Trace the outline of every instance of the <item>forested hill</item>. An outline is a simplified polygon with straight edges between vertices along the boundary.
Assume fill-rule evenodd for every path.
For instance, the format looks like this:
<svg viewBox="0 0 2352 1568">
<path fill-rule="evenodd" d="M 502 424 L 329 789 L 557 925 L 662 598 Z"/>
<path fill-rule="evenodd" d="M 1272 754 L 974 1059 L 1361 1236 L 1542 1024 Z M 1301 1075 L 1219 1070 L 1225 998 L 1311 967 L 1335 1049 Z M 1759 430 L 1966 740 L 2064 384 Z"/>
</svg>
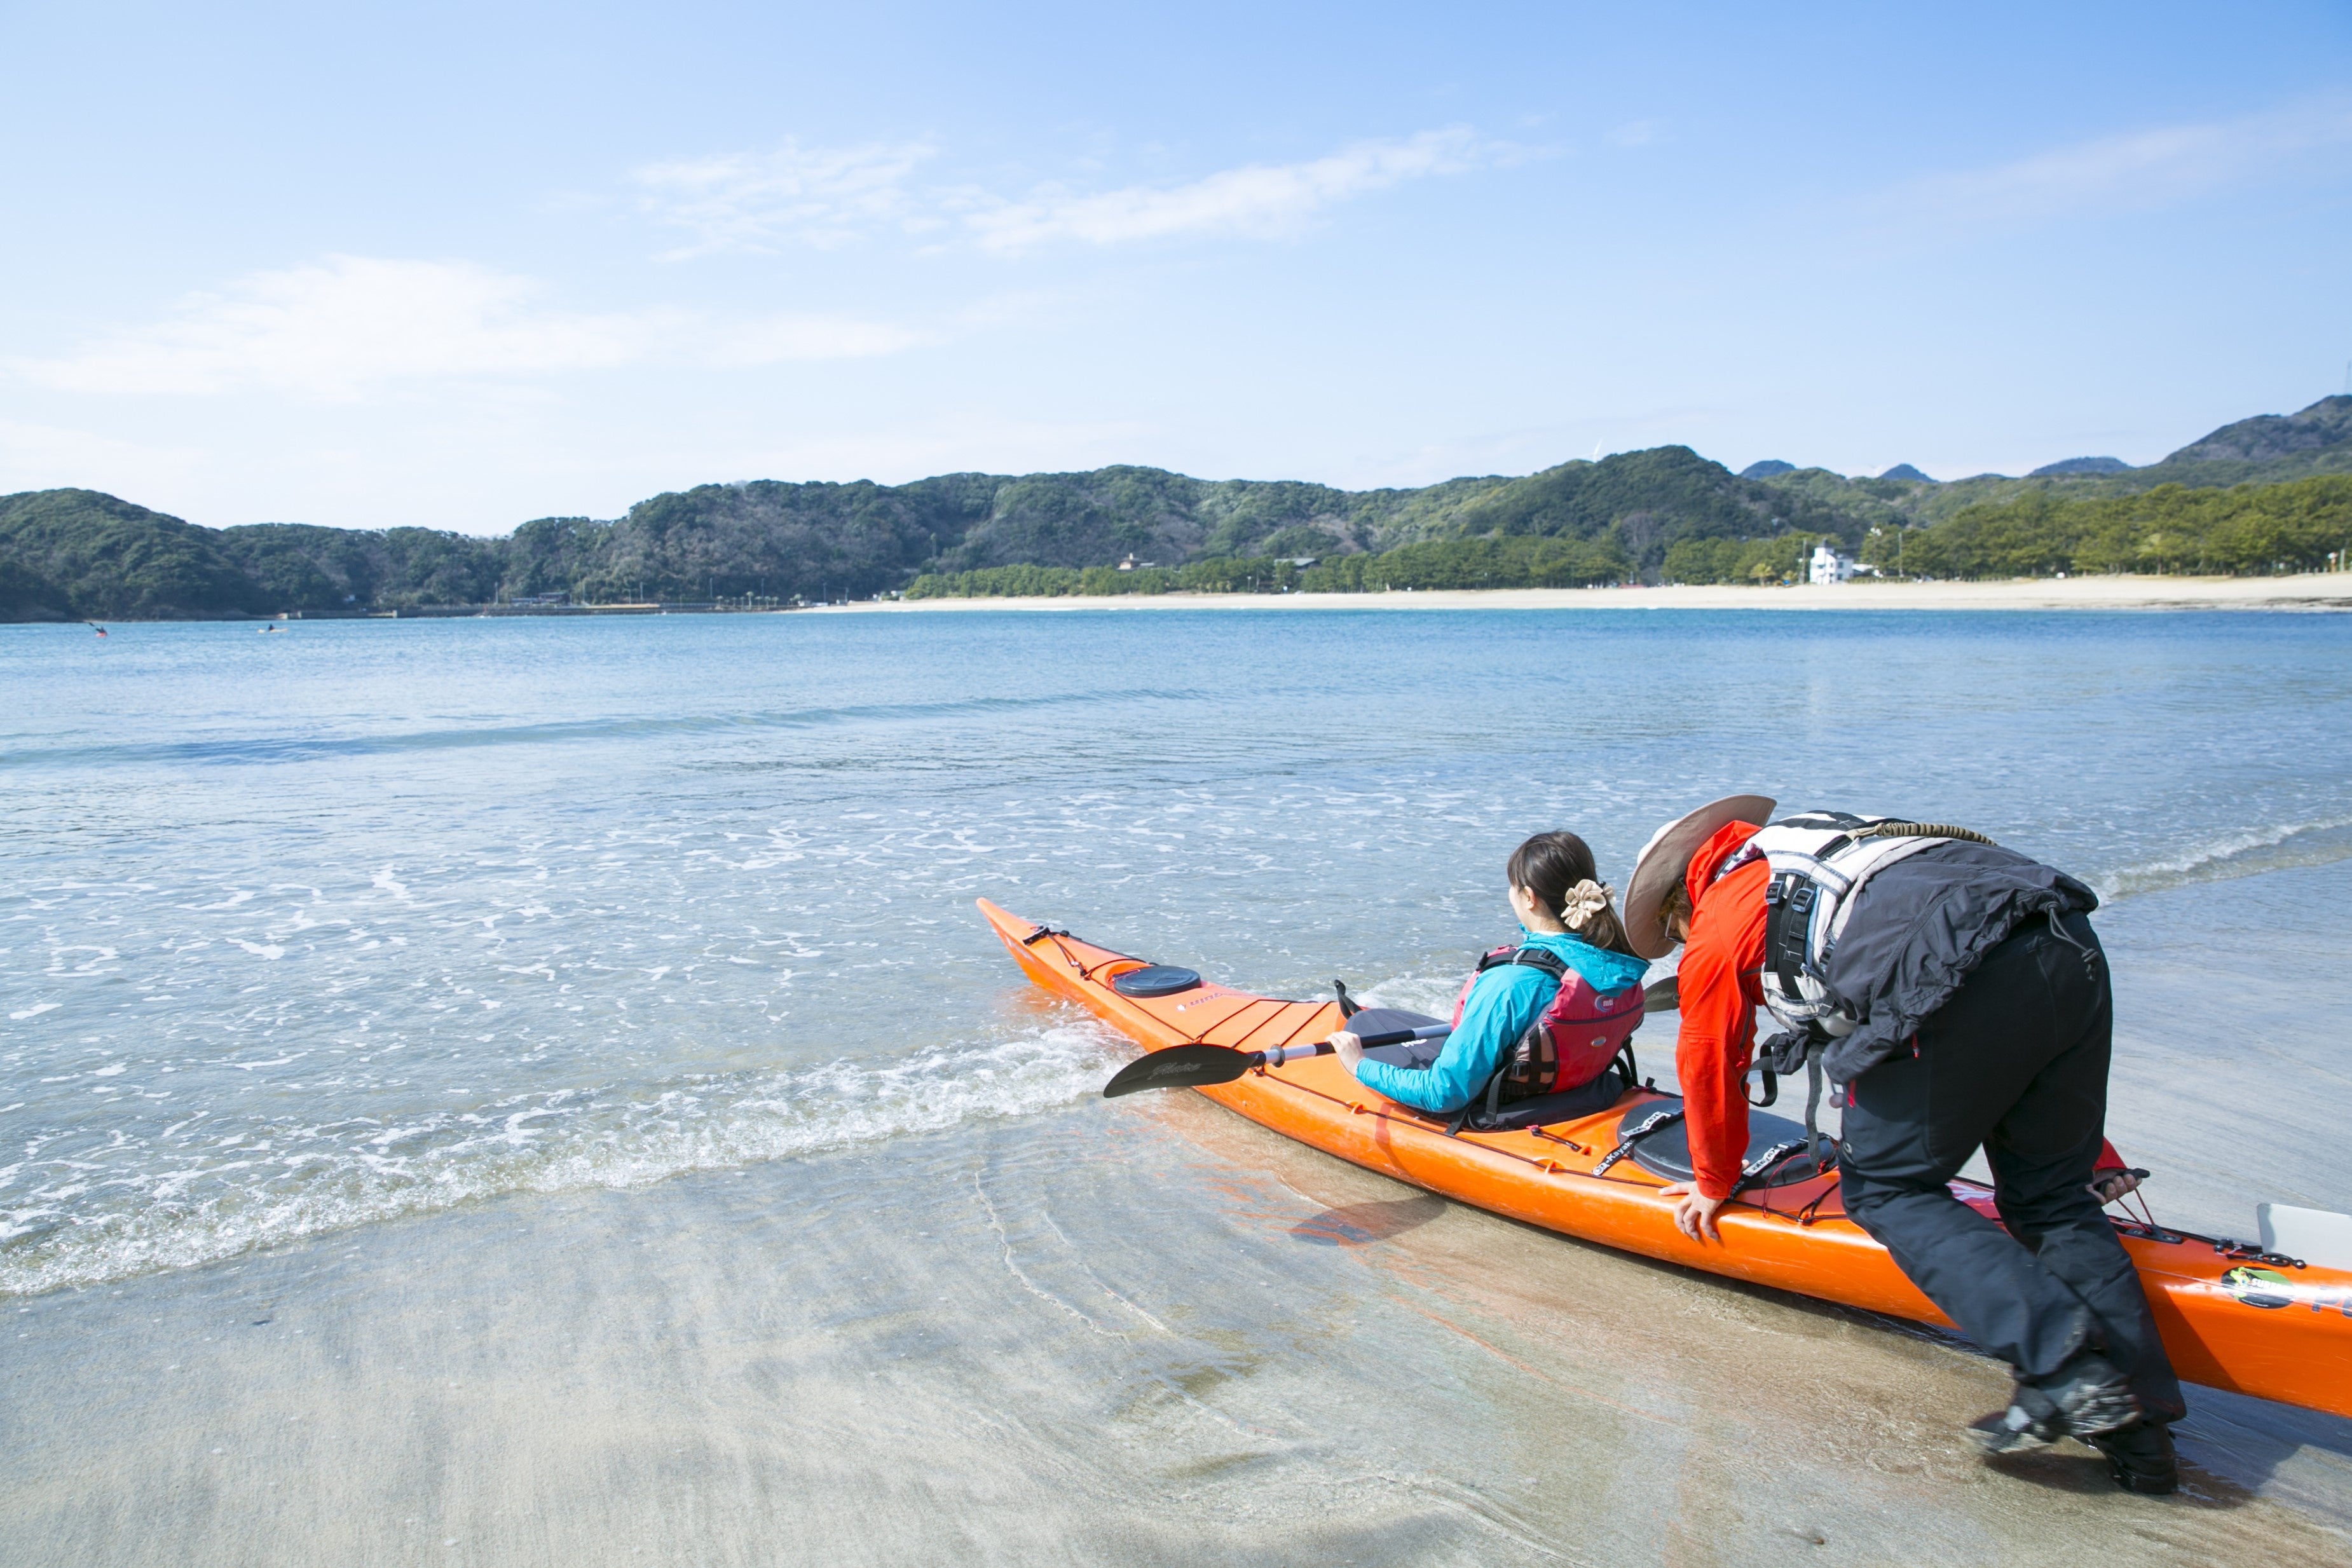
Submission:
<svg viewBox="0 0 2352 1568">
<path fill-rule="evenodd" d="M 1463 478 L 1420 489 L 1352 492 L 1297 482 L 1205 481 L 1140 466 L 1021 476 L 957 474 L 901 485 L 758 483 L 708 486 L 651 497 L 617 519 L 542 518 L 496 539 L 422 528 L 346 530 L 287 524 L 206 529 L 93 491 L 57 490 L 0 497 L 0 619 L 169 618 L 482 603 L 558 591 L 590 603 L 726 597 L 861 597 L 902 587 L 919 574 L 1012 566 L 1104 567 L 1130 557 L 1168 566 L 1208 559 L 1350 555 L 1425 539 L 1523 534 L 1595 543 L 1579 580 L 1613 580 L 1660 566 L 1667 547 L 1685 538 L 1738 539 L 1801 528 L 1850 534 L 1850 520 L 1806 496 L 1776 493 L 1677 446 L 1569 465 L 1524 478 Z"/>
<path fill-rule="evenodd" d="M 1916 528 L 1989 504 L 2112 499 L 2169 485 L 2213 486 L 2352 472 L 2352 397 L 2330 397 L 2292 416 L 2263 416 L 2224 427 L 2145 469 L 2019 479 L 1852 479 L 1812 467 L 1744 478 L 1680 445 L 1565 464 L 1528 476 L 1460 478 L 1423 488 L 1353 492 L 1298 482 L 1206 481 L 1142 466 L 1031 476 L 949 475 L 902 485 L 761 482 L 708 486 L 651 497 L 618 519 L 539 518 L 498 539 L 422 528 L 351 530 L 281 523 L 205 528 L 95 491 L 67 489 L 0 496 L 0 620 L 206 617 L 478 604 L 556 591 L 590 603 L 764 595 L 783 599 L 856 596 L 1000 568 L 1105 568 L 1130 557 L 1164 567 L 1311 557 L 1343 564 L 1410 548 L 1413 572 L 1494 582 L 1490 569 L 1550 583 L 1654 579 L 1676 563 L 1715 561 L 1725 573 L 1755 574 L 1746 557 L 1779 561 L 1760 542 L 1826 534 L 1862 548 L 1873 530 Z"/>
<path fill-rule="evenodd" d="M 2261 415 L 2221 427 L 2147 466 L 2133 467 L 2103 458 L 2078 458 L 2052 465 L 2025 478 L 1987 474 L 1944 483 L 1923 479 L 1850 478 L 1819 468 L 1797 468 L 1775 463 L 1751 465 L 1760 482 L 1785 493 L 1801 491 L 1871 525 L 1932 523 L 1969 507 L 2041 495 L 2065 499 L 2130 496 L 2169 485 L 2203 488 L 2352 474 L 2352 396 L 2336 394 L 2289 415 Z"/>
</svg>

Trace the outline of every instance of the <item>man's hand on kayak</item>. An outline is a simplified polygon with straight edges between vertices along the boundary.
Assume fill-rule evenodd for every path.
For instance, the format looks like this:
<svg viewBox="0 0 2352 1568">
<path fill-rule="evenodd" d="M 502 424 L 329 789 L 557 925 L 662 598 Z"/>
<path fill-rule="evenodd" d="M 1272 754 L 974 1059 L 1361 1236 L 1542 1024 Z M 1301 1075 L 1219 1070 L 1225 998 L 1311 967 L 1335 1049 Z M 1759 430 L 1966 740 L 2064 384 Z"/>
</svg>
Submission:
<svg viewBox="0 0 2352 1568">
<path fill-rule="evenodd" d="M 1360 1036 L 1345 1030 L 1334 1032 L 1328 1039 L 1342 1066 L 1352 1075 L 1363 1056 L 1363 1049 Z"/>
<path fill-rule="evenodd" d="M 2112 1204 L 2137 1189 L 2147 1173 L 2137 1169 L 2109 1169 L 2096 1172 L 2089 1188 L 2104 1205 Z"/>
<path fill-rule="evenodd" d="M 1679 1197 L 1674 1216 L 1677 1228 L 1694 1241 L 1721 1240 L 1717 1220 L 1717 1212 L 1730 1200 L 1704 1197 L 1691 1183 L 1675 1183 L 1661 1189 L 1664 1196 Z"/>
</svg>

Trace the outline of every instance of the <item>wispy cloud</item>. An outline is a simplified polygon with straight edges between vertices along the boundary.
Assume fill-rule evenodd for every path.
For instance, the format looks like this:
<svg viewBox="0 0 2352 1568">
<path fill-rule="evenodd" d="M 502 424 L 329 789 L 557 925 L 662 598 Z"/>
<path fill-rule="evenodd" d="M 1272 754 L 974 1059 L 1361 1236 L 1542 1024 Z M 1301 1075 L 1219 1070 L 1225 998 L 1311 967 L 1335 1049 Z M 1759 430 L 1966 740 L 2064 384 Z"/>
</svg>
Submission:
<svg viewBox="0 0 2352 1568">
<path fill-rule="evenodd" d="M 1241 165 L 1182 183 L 1088 192 L 1052 183 L 1015 195 L 976 186 L 918 186 L 913 176 L 937 152 L 927 142 L 875 143 L 828 150 L 789 141 L 772 153 L 722 155 L 648 165 L 631 175 L 641 211 L 659 224 L 691 233 L 693 243 L 666 253 L 663 259 L 681 259 L 722 251 L 769 252 L 794 243 L 826 248 L 886 231 L 940 237 L 959 235 L 983 251 L 1010 256 L 1060 243 L 1101 246 L 1185 235 L 1275 237 L 1295 233 L 1314 215 L 1346 201 L 1412 181 L 1522 161 L 1530 152 L 1455 126 L 1401 139 L 1364 141 L 1303 162 Z"/>
<path fill-rule="evenodd" d="M 2163 127 L 2083 141 L 1979 170 L 1958 172 L 1916 182 L 1895 193 L 1894 204 L 1909 214 L 1962 221 L 2030 220 L 2077 212 L 2159 208 L 2273 170 L 2301 154 L 2352 144 L 2352 108 L 2335 103 L 2228 120 Z"/>
<path fill-rule="evenodd" d="M 456 379 L 514 379 L 656 363 L 741 365 L 861 357 L 899 351 L 924 340 L 922 332 L 904 325 L 823 315 L 779 315 L 722 320 L 668 306 L 599 315 L 551 308 L 534 280 L 464 262 L 331 256 L 319 263 L 249 276 L 223 291 L 190 296 L 164 320 L 115 330 L 59 357 L 12 361 L 16 373 L 62 391 L 203 395 L 249 387 L 343 400 L 390 382 Z"/>
<path fill-rule="evenodd" d="M 1087 195 L 1050 187 L 1014 201 L 985 201 L 962 215 L 964 224 L 982 248 L 1000 253 L 1020 253 L 1061 240 L 1103 246 L 1181 235 L 1276 236 L 1295 232 L 1314 214 L 1343 201 L 1418 179 L 1463 172 L 1524 156 L 1520 150 L 1484 141 L 1465 127 L 1422 132 L 1405 140 L 1361 141 L 1328 156 L 1302 162 L 1245 165 L 1172 186 L 1132 186 Z"/>
<path fill-rule="evenodd" d="M 924 142 L 871 143 L 838 148 L 808 148 L 790 139 L 772 152 L 718 155 L 646 165 L 633 173 L 641 210 L 665 225 L 684 229 L 694 236 L 691 244 L 664 254 L 667 260 L 725 251 L 769 252 L 790 243 L 831 247 L 880 226 L 925 224 L 907 184 L 917 166 L 935 154 Z"/>
</svg>

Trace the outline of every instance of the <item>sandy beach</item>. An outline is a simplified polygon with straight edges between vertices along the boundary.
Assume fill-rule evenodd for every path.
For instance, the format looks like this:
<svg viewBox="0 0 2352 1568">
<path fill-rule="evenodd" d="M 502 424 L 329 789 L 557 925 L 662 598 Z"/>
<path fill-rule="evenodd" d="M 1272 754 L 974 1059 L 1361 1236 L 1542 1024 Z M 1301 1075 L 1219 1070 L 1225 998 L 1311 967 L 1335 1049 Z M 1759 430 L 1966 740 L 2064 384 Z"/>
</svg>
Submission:
<svg viewBox="0 0 2352 1568">
<path fill-rule="evenodd" d="M 2340 1563 L 2345 1543 L 2345 1423 L 2200 1390 L 2182 1438 L 2196 1473 L 2177 1500 L 2126 1496 L 2080 1448 L 1987 1467 L 1955 1430 L 2006 1389 L 2002 1369 L 1945 1337 L 1567 1241 L 1343 1167 L 1186 1095 L 1136 1108 L 1091 1103 L 983 1137 L 688 1177 L 644 1193 L 522 1197 L 216 1267 L 18 1303 L 10 1370 L 7 1564 L 1412 1563 L 1770 1562 L 1816 1551 L 1843 1563 L 2082 1563 L 2129 1548 L 2137 1563 Z M 1213 1276 L 1162 1260 L 1216 1258 Z"/>
<path fill-rule="evenodd" d="M 1962 582 L 1875 582 L 1770 588 L 1695 586 L 1286 594 L 1192 594 L 950 599 L 865 602 L 823 607 L 835 612 L 1036 610 L 1436 610 L 1440 609 L 1854 611 L 2231 610 L 2305 612 L 2352 610 L 2352 573 L 2312 573 L 2268 578 L 2111 576 Z"/>
</svg>

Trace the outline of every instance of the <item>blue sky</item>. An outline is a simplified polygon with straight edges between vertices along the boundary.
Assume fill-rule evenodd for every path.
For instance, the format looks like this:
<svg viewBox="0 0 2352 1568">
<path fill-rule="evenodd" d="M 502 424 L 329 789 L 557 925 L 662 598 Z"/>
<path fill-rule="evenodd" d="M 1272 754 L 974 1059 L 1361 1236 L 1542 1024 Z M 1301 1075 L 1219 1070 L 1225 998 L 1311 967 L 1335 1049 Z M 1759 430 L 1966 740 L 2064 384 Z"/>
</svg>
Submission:
<svg viewBox="0 0 2352 1568">
<path fill-rule="evenodd" d="M 1148 463 L 1199 475 L 1403 486 L 1678 441 L 1735 466 L 1772 456 L 1861 474 L 1908 461 L 1942 478 L 2101 453 L 2147 462 L 2220 423 L 2343 391 L 2352 353 L 2352 9 L 2344 5 L 1812 6 L 402 5 L 141 6 L 0 4 L 0 56 L 11 63 L 0 159 L 0 490 L 88 485 L 216 527 L 267 519 L 500 531 L 536 515 L 613 516 L 646 495 L 718 479 L 878 479 Z"/>
</svg>

